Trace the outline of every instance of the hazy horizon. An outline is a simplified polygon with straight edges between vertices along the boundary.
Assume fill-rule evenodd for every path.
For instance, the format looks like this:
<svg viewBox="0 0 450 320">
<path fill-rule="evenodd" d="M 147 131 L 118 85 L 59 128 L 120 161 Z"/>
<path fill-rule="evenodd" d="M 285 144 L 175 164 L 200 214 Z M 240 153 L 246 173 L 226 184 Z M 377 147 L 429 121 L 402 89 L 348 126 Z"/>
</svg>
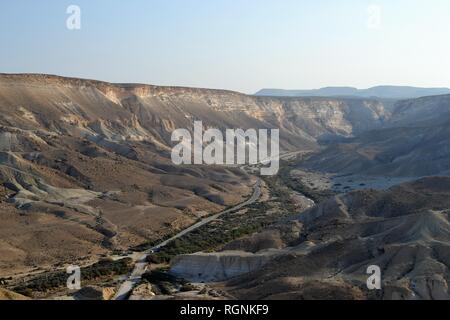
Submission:
<svg viewBox="0 0 450 320">
<path fill-rule="evenodd" d="M 304 90 L 328 87 L 352 87 L 363 89 L 381 85 L 393 85 L 432 88 L 450 87 L 449 63 L 450 42 L 444 41 L 450 30 L 446 15 L 450 8 L 449 1 L 437 0 L 431 4 L 419 0 L 407 1 L 354 1 L 294 1 L 248 0 L 237 5 L 225 0 L 210 2 L 195 0 L 144 1 L 136 0 L 125 3 L 120 1 L 42 1 L 38 3 L 20 0 L 3 4 L 0 13 L 0 25 L 4 31 L 0 36 L 3 45 L 0 54 L 0 73 L 40 73 L 100 80 L 119 83 L 142 83 L 158 85 L 198 87 L 231 90 L 252 94 L 263 88 L 294 90 Z M 66 21 L 69 16 L 66 12 L 68 5 L 78 5 L 81 10 L 81 30 L 67 30 Z"/>
</svg>

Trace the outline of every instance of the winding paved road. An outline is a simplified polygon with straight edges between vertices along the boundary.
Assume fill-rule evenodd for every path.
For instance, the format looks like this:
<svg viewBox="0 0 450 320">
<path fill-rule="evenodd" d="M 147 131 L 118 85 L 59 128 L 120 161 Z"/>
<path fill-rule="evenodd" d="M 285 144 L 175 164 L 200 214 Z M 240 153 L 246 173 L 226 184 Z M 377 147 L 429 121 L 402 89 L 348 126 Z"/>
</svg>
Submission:
<svg viewBox="0 0 450 320">
<path fill-rule="evenodd" d="M 185 229 L 173 237 L 165 241 L 146 251 L 136 254 L 138 255 L 135 259 L 135 267 L 128 279 L 121 285 L 114 299 L 117 300 L 126 300 L 134 288 L 141 280 L 143 274 L 145 273 L 147 264 L 146 259 L 152 253 L 166 246 L 172 241 L 185 235 L 217 219 L 222 215 L 239 210 L 255 202 L 260 198 L 261 192 L 261 179 L 258 179 L 253 188 L 253 193 L 249 199 L 233 207 L 216 214 L 208 217 Z"/>
<path fill-rule="evenodd" d="M 146 271 L 147 264 L 146 259 L 150 254 L 166 246 L 174 240 L 207 224 L 225 214 L 239 210 L 257 201 L 261 195 L 261 180 L 259 177 L 253 188 L 253 194 L 248 200 L 224 211 L 208 217 L 180 232 L 173 237 L 165 241 L 146 251 L 134 254 L 132 257 L 135 262 L 135 267 L 131 274 L 123 284 L 120 287 L 115 297 L 115 300 L 123 300 L 127 299 L 133 289 L 141 280 L 142 276 Z M 295 152 L 290 152 L 279 155 L 279 159 L 285 159 L 304 152 L 300 151 L 297 151 Z M 246 166 L 241 166 L 241 169 L 247 173 Z M 259 162 L 264 164 L 264 161 Z"/>
</svg>

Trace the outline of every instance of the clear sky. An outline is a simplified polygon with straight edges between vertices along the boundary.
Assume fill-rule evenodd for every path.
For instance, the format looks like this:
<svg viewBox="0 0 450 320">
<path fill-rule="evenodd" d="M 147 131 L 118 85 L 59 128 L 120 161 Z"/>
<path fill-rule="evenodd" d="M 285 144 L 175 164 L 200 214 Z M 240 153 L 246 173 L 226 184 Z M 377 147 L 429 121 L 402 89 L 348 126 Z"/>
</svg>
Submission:
<svg viewBox="0 0 450 320">
<path fill-rule="evenodd" d="M 382 84 L 450 87 L 450 1 L 444 0 L 224 0 L 17 0 L 0 2 L 0 72 L 17 73 L 27 72 L 56 74 L 118 82 L 129 82 L 231 89 L 251 93 L 263 88 L 306 89 L 328 86 L 353 86 L 361 88 Z M 67 30 L 67 7 L 73 4 L 81 7 L 81 30 Z"/>
</svg>

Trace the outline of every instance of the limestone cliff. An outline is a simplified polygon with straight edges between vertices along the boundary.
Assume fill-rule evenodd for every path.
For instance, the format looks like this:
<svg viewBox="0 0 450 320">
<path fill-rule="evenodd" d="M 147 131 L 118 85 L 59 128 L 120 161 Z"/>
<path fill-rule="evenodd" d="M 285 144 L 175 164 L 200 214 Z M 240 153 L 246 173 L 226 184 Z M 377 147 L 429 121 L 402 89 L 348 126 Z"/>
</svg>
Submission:
<svg viewBox="0 0 450 320">
<path fill-rule="evenodd" d="M 213 253 L 199 253 L 188 255 L 180 255 L 173 259 L 170 272 L 177 276 L 193 282 L 210 282 L 226 280 L 237 276 L 257 270 L 264 266 L 269 261 L 282 253 L 280 250 L 269 250 L 263 252 L 255 253 L 251 253 L 240 251 L 228 251 Z"/>
</svg>

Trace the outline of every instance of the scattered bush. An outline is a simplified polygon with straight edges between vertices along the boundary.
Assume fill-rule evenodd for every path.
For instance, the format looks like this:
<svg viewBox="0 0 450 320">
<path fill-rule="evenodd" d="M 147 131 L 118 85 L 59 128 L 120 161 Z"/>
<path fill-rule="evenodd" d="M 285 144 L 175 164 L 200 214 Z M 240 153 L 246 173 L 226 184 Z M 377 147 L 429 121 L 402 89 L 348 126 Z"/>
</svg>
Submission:
<svg viewBox="0 0 450 320">
<path fill-rule="evenodd" d="M 102 277 L 126 274 L 130 272 L 133 268 L 130 257 L 115 261 L 109 259 L 104 259 L 90 266 L 81 268 L 81 275 L 84 282 Z M 27 295 L 33 292 L 47 292 L 62 287 L 66 286 L 67 280 L 69 276 L 65 271 L 58 271 L 39 275 L 24 283 L 14 288 L 14 291 L 22 294 Z"/>
</svg>

